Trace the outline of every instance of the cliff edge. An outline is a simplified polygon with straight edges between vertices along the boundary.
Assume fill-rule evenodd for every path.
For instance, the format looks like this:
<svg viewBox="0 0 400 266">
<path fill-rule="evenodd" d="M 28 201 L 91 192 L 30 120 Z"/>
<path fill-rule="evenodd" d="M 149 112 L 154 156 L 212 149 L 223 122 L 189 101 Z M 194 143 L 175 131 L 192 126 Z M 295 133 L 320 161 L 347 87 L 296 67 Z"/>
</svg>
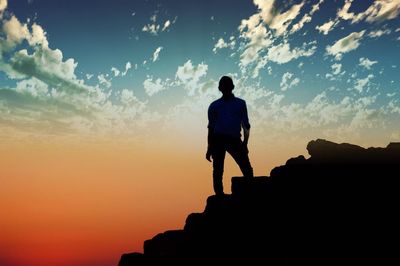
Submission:
<svg viewBox="0 0 400 266">
<path fill-rule="evenodd" d="M 158 234 L 144 243 L 144 254 L 136 253 L 123 254 L 118 266 L 183 264 L 193 265 L 237 264 L 242 261 L 247 265 L 337 265 L 349 264 L 358 265 L 364 264 L 395 265 L 399 262 L 397 244 L 399 235 L 397 229 L 400 223 L 397 212 L 399 208 L 399 194 L 400 143 L 391 143 L 385 148 L 364 148 L 350 144 L 339 144 L 319 139 L 311 142 L 306 146 L 311 158 L 300 156 L 288 160 L 285 165 L 274 168 L 269 176 L 260 176 L 250 180 L 240 177 L 232 177 L 232 195 L 208 197 L 205 209 L 202 213 L 193 213 L 188 216 L 183 230 L 173 230 Z"/>
</svg>

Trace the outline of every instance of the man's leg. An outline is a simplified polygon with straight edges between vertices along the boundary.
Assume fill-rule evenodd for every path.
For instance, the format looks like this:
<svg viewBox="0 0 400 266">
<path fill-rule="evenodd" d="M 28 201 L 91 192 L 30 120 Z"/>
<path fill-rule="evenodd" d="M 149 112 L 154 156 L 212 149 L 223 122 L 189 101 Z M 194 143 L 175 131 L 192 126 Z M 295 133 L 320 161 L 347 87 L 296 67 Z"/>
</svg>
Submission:
<svg viewBox="0 0 400 266">
<path fill-rule="evenodd" d="M 220 144 L 216 144 L 214 148 L 212 153 L 213 167 L 213 187 L 216 195 L 219 195 L 224 194 L 223 189 L 223 174 L 224 168 L 225 150 L 224 146 L 219 143 Z"/>
<path fill-rule="evenodd" d="M 245 177 L 252 178 L 253 176 L 253 169 L 250 162 L 248 154 L 248 152 L 245 148 L 244 145 L 240 139 L 236 140 L 232 140 L 227 146 L 227 150 L 239 166 L 244 176 Z"/>
</svg>

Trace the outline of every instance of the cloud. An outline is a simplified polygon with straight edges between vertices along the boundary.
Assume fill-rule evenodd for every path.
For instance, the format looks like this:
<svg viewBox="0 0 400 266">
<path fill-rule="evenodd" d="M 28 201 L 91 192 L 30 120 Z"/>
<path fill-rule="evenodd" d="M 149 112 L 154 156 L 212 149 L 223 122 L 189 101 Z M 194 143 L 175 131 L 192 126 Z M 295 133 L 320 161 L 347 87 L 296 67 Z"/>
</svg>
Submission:
<svg viewBox="0 0 400 266">
<path fill-rule="evenodd" d="M 156 48 L 156 49 L 153 54 L 152 61 L 154 62 L 158 60 L 160 52 L 163 48 L 164 47 L 160 47 Z"/>
<path fill-rule="evenodd" d="M 6 0 L 0 0 L 0 20 L 2 17 L 2 15 L 4 11 L 7 7 L 8 1 Z"/>
<path fill-rule="evenodd" d="M 148 32 L 155 36 L 158 35 L 158 32 L 160 28 L 160 25 L 154 24 L 146 24 L 148 25 L 144 25 L 142 29 L 143 32 Z"/>
<path fill-rule="evenodd" d="M 300 81 L 300 79 L 298 78 L 292 78 L 294 77 L 293 73 L 287 72 L 283 74 L 282 79 L 280 85 L 282 91 L 286 91 L 288 89 L 297 85 Z"/>
<path fill-rule="evenodd" d="M 124 76 L 126 76 L 127 73 L 132 67 L 131 63 L 128 61 L 125 66 L 125 70 L 124 73 L 123 71 L 121 75 Z"/>
<path fill-rule="evenodd" d="M 101 74 L 97 76 L 99 83 L 105 85 L 105 87 L 110 88 L 112 84 L 111 85 L 111 80 L 109 79 L 107 79 L 108 73 L 107 75 Z"/>
<path fill-rule="evenodd" d="M 262 24 L 258 24 L 255 26 L 253 26 L 252 17 L 246 22 L 242 21 L 241 28 L 241 37 L 248 41 L 245 45 L 244 50 L 240 56 L 240 64 L 245 67 L 250 63 L 258 60 L 261 58 L 259 54 L 260 51 L 270 46 L 273 42 L 272 36 Z M 242 26 L 248 25 L 244 27 L 248 27 L 247 32 Z"/>
<path fill-rule="evenodd" d="M 232 36 L 229 38 L 229 42 L 224 42 L 226 41 L 222 38 L 219 38 L 217 42 L 214 46 L 213 51 L 215 53 L 217 53 L 217 50 L 220 49 L 227 48 L 234 49 L 236 42 L 234 36 Z"/>
<path fill-rule="evenodd" d="M 282 43 L 272 47 L 268 48 L 267 59 L 276 63 L 281 64 L 286 63 L 292 60 L 296 59 L 300 57 L 308 57 L 314 54 L 317 48 L 315 44 L 315 42 L 311 42 L 307 44 L 303 44 L 303 48 L 298 48 L 290 49 L 290 47 L 289 43 Z"/>
<path fill-rule="evenodd" d="M 165 21 L 164 25 L 161 31 L 165 31 L 171 24 L 171 22 L 172 21 L 169 20 Z"/>
<path fill-rule="evenodd" d="M 364 30 L 360 32 L 354 32 L 343 38 L 337 41 L 331 46 L 328 45 L 326 48 L 327 53 L 334 56 L 336 60 L 340 60 L 342 57 L 342 53 L 347 53 L 358 48 L 360 44 L 360 40 L 361 40 L 365 32 L 365 30 Z"/>
<path fill-rule="evenodd" d="M 299 15 L 300 11 L 304 4 L 303 1 L 302 3 L 291 6 L 291 8 L 285 12 L 283 13 L 279 13 L 274 15 L 270 21 L 265 21 L 269 26 L 272 29 L 276 30 L 276 34 L 279 35 L 285 34 L 288 27 L 295 18 Z"/>
<path fill-rule="evenodd" d="M 14 16 L 13 15 L 10 19 L 5 21 L 3 25 L 3 30 L 6 35 L 6 39 L 7 43 L 11 46 L 15 46 L 15 45 L 20 43 L 24 40 L 29 40 L 31 35 L 28 29 L 27 24 L 21 24 L 19 20 Z"/>
<path fill-rule="evenodd" d="M 304 2 L 292 6 L 287 10 L 283 12 L 279 11 L 275 6 L 275 1 L 253 0 L 254 4 L 258 7 L 257 13 L 253 14 L 247 19 L 243 19 L 238 29 L 240 33 L 239 51 L 241 51 L 239 65 L 242 73 L 246 73 L 246 71 L 250 71 L 249 75 L 254 78 L 258 76 L 260 69 L 264 68 L 269 61 L 275 62 L 279 64 L 285 63 L 302 56 L 310 56 L 316 51 L 316 46 L 308 47 L 315 42 L 305 44 L 301 47 L 290 49 L 290 45 L 288 42 L 288 35 L 300 29 L 304 23 L 309 22 L 310 18 L 306 16 L 301 19 L 299 24 L 295 24 L 291 31 L 287 30 L 291 23 L 300 13 L 301 9 L 304 5 Z M 214 52 L 219 48 L 225 48 L 227 44 L 224 40 L 219 40 L 214 48 Z M 313 6 L 309 16 L 315 13 L 319 8 L 319 4 L 324 1 L 320 1 Z"/>
<path fill-rule="evenodd" d="M 312 18 L 312 16 L 315 12 L 319 10 L 320 5 L 324 2 L 324 0 L 320 0 L 319 2 L 313 5 L 311 10 L 309 14 L 306 13 L 299 22 L 293 25 L 290 31 L 290 34 L 292 34 L 295 32 L 296 32 L 302 28 L 307 23 L 311 22 Z"/>
<path fill-rule="evenodd" d="M 285 34 L 288 27 L 295 18 L 299 15 L 300 11 L 304 4 L 305 3 L 301 3 L 291 6 L 286 12 L 280 13 L 275 7 L 275 0 L 268 1 L 260 0 L 253 0 L 254 4 L 258 7 L 259 11 L 257 17 L 261 18 L 265 24 L 275 31 L 275 34 L 279 36 Z M 253 20 L 256 18 L 252 18 Z"/>
<path fill-rule="evenodd" d="M 113 72 L 114 76 L 115 77 L 119 76 L 121 72 L 116 68 L 114 67 L 112 67 L 111 70 Z"/>
<path fill-rule="evenodd" d="M 150 17 L 150 22 L 152 23 L 145 24 L 142 29 L 143 32 L 147 32 L 155 36 L 156 36 L 161 32 L 168 31 L 171 26 L 176 22 L 177 18 L 176 16 L 172 22 L 170 19 L 165 20 L 164 23 L 161 24 L 157 23 L 157 14 L 155 14 Z"/>
<path fill-rule="evenodd" d="M 357 79 L 355 82 L 355 84 L 354 89 L 356 90 L 360 93 L 362 93 L 365 88 L 369 86 L 370 82 L 371 79 L 375 77 L 374 76 L 373 74 L 369 74 L 366 78 L 362 79 Z"/>
<path fill-rule="evenodd" d="M 143 83 L 144 89 L 148 96 L 151 96 L 161 91 L 166 89 L 166 87 L 162 84 L 162 80 L 159 78 L 154 81 L 153 82 L 153 77 L 148 77 Z"/>
<path fill-rule="evenodd" d="M 334 75 L 338 75 L 341 71 L 341 69 L 342 65 L 337 63 L 336 63 L 331 66 L 332 70 L 332 74 Z"/>
<path fill-rule="evenodd" d="M 342 68 L 342 64 L 336 63 L 335 63 L 331 65 L 332 72 L 325 75 L 325 77 L 331 80 L 337 80 L 337 77 L 340 76 L 344 75 L 346 71 L 341 72 Z"/>
<path fill-rule="evenodd" d="M 201 63 L 196 66 L 192 64 L 191 60 L 188 60 L 183 66 L 179 66 L 176 73 L 176 78 L 178 81 L 178 83 L 183 84 L 188 91 L 189 91 L 189 95 L 193 95 L 196 89 L 198 89 L 198 83 L 201 77 L 205 76 L 207 73 L 208 69 L 208 65 Z"/>
<path fill-rule="evenodd" d="M 390 29 L 386 29 L 384 30 L 380 30 L 372 31 L 367 35 L 372 38 L 376 38 L 380 37 L 384 35 L 387 35 L 391 33 L 391 30 Z"/>
<path fill-rule="evenodd" d="M 346 0 L 344 5 L 338 12 L 338 18 L 345 20 L 349 20 L 353 23 L 357 23 L 365 19 L 366 21 L 371 23 L 374 22 L 381 22 L 387 20 L 393 19 L 397 17 L 400 11 L 400 0 L 379 0 L 373 1 L 373 3 L 363 12 L 356 14 L 352 12 L 348 12 L 354 0 Z"/>
<path fill-rule="evenodd" d="M 338 20 L 331 20 L 325 23 L 320 26 L 316 26 L 316 28 L 319 32 L 325 34 L 323 35 L 327 35 L 338 23 Z"/>
<path fill-rule="evenodd" d="M 217 51 L 217 49 L 227 48 L 228 46 L 228 45 L 224 40 L 223 38 L 219 38 L 213 49 L 213 52 L 216 53 Z"/>
<path fill-rule="evenodd" d="M 374 64 L 378 63 L 378 61 L 372 61 L 367 58 L 361 57 L 359 60 L 359 65 L 369 70 Z"/>
</svg>

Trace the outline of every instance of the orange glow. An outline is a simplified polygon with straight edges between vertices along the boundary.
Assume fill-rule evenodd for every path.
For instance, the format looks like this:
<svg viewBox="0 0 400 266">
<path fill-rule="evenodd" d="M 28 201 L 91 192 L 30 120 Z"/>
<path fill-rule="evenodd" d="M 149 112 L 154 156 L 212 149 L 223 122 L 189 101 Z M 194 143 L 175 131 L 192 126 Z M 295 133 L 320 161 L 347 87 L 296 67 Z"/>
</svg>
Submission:
<svg viewBox="0 0 400 266">
<path fill-rule="evenodd" d="M 52 143 L 32 144 L 3 143 L 0 147 L 0 182 L 1 186 L 0 201 L 0 226 L 1 230 L 0 247 L 0 264 L 18 266 L 117 265 L 120 255 L 125 252 L 142 251 L 143 241 L 165 230 L 183 228 L 186 217 L 190 212 L 202 212 L 207 196 L 212 194 L 211 165 L 204 159 L 205 143 L 192 143 L 178 148 L 170 143 L 179 143 L 170 140 L 155 144 L 148 143 L 136 144 L 112 142 L 102 142 L 87 144 L 56 144 Z M 279 153 L 260 147 L 250 147 L 252 153 L 260 156 L 251 156 L 256 175 L 267 175 L 272 166 L 284 162 L 276 160 L 287 158 L 286 152 Z M 226 192 L 230 192 L 230 177 L 241 173 L 229 155 L 226 161 L 224 179 Z"/>
</svg>

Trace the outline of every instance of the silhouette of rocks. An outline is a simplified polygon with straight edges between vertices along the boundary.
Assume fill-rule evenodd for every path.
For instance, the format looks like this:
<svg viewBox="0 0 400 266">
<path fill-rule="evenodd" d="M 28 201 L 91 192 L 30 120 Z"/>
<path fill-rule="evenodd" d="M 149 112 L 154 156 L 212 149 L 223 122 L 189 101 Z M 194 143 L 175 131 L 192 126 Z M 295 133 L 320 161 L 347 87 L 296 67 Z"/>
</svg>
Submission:
<svg viewBox="0 0 400 266">
<path fill-rule="evenodd" d="M 385 148 L 364 148 L 350 144 L 339 144 L 319 139 L 308 143 L 307 149 L 311 157 L 307 159 L 303 156 L 289 159 L 285 165 L 274 168 L 268 176 L 260 176 L 250 180 L 243 177 L 232 177 L 232 195 L 210 196 L 203 213 L 193 213 L 188 216 L 183 230 L 168 231 L 157 235 L 144 243 L 144 254 L 135 253 L 122 255 L 119 266 L 141 265 L 198 264 L 203 265 L 219 263 L 225 265 L 243 263 L 247 265 L 333 265 L 353 264 L 394 265 L 399 264 L 397 244 L 399 238 L 398 229 L 399 191 L 400 143 L 391 143 Z"/>
</svg>

